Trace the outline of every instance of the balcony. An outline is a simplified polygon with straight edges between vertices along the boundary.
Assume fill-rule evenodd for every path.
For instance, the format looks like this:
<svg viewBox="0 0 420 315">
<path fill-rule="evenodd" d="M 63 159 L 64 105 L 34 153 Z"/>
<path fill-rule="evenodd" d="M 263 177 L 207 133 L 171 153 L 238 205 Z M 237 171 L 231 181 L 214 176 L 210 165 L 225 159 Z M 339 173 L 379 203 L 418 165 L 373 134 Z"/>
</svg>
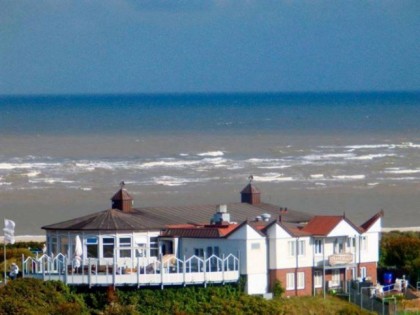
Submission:
<svg viewBox="0 0 420 315">
<path fill-rule="evenodd" d="M 22 276 L 46 280 L 58 280 L 70 285 L 105 286 L 162 286 L 199 284 L 237 282 L 239 278 L 239 259 L 231 254 L 226 257 L 218 257 L 213 255 L 206 259 L 194 256 L 181 260 L 172 255 L 169 257 L 163 256 L 160 260 L 143 258 L 127 259 L 123 262 L 114 260 L 113 262 L 91 258 L 82 260 L 78 266 L 64 255 L 60 254 L 53 256 L 44 255 L 38 258 L 29 257 L 22 259 Z"/>
</svg>

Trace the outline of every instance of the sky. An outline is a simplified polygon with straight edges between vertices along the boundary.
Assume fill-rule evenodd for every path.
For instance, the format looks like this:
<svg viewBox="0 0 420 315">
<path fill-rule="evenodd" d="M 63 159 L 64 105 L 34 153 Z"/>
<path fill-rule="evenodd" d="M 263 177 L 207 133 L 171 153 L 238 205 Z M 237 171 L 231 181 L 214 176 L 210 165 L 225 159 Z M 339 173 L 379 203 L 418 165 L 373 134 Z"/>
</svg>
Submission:
<svg viewBox="0 0 420 315">
<path fill-rule="evenodd" d="M 420 90 L 420 1 L 388 0 L 373 1 L 273 0 L 92 0 L 88 1 L 42 0 L 0 0 L 0 95 L 69 94 L 254 92 L 385 91 Z"/>
</svg>

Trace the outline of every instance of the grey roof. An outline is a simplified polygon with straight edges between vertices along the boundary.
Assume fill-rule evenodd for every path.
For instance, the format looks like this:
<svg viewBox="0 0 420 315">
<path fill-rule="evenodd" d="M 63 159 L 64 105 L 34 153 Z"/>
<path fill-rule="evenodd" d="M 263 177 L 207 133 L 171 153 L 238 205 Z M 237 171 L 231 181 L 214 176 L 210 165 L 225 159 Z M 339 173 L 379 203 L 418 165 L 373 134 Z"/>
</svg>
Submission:
<svg viewBox="0 0 420 315">
<path fill-rule="evenodd" d="M 210 204 L 208 205 L 174 206 L 162 207 L 145 207 L 133 209 L 133 212 L 125 213 L 117 209 L 110 209 L 70 220 L 42 227 L 44 230 L 95 230 L 132 231 L 159 230 L 164 229 L 166 225 L 190 223 L 198 224 L 209 223 L 219 204 Z M 280 207 L 271 204 L 263 203 L 253 205 L 246 203 L 229 203 L 227 206 L 227 211 L 230 215 L 232 221 L 239 222 L 247 220 L 252 220 L 264 213 L 270 214 L 272 219 L 277 219 L 280 212 Z M 282 213 L 282 220 L 286 222 L 307 222 L 313 217 L 306 213 L 289 209 L 286 214 Z"/>
</svg>

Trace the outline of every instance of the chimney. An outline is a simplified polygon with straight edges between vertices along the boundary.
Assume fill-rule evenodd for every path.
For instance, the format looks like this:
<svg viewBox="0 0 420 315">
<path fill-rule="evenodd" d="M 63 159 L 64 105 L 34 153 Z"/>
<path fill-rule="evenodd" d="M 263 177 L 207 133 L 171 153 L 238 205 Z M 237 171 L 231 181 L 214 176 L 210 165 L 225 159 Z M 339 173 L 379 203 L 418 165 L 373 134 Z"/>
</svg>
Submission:
<svg viewBox="0 0 420 315">
<path fill-rule="evenodd" d="M 255 186 L 252 184 L 253 178 L 252 174 L 249 177 L 249 183 L 241 192 L 241 202 L 243 203 L 247 203 L 252 205 L 256 205 L 261 203 L 261 196 L 260 198 L 261 193 L 259 189 Z"/>
<path fill-rule="evenodd" d="M 117 209 L 125 213 L 128 213 L 133 212 L 133 207 L 132 209 L 133 203 L 133 199 L 131 196 L 124 187 L 125 185 L 124 181 L 123 180 L 120 184 L 120 188 L 114 195 L 111 199 L 112 203 L 112 209 Z"/>
</svg>

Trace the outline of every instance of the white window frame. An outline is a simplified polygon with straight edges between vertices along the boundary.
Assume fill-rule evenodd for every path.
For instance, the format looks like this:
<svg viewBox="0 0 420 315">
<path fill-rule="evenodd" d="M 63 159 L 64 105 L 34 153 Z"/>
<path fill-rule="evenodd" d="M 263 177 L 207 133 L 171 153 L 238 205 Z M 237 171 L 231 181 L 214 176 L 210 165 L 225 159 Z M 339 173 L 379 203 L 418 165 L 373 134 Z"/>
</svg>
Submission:
<svg viewBox="0 0 420 315">
<path fill-rule="evenodd" d="M 296 248 L 296 243 L 293 239 L 292 241 L 288 241 L 288 248 L 289 256 L 295 256 Z"/>
<path fill-rule="evenodd" d="M 292 257 L 296 255 L 296 251 L 298 254 L 298 256 L 305 256 L 306 252 L 306 242 L 305 240 L 301 240 L 297 241 L 298 240 L 291 240 L 293 241 L 288 241 L 288 248 L 289 256 L 293 256 Z M 297 249 L 296 247 L 297 245 Z"/>
<path fill-rule="evenodd" d="M 294 290 L 295 288 L 295 274 L 293 273 L 287 273 L 286 276 L 286 290 Z"/>
<path fill-rule="evenodd" d="M 304 289 L 305 287 L 305 273 L 303 272 L 298 272 L 297 275 L 297 289 Z"/>
<path fill-rule="evenodd" d="M 299 240 L 298 245 L 298 255 L 301 256 L 305 256 L 306 252 L 306 241 L 304 240 Z"/>
<path fill-rule="evenodd" d="M 314 287 L 317 288 L 322 288 L 323 276 L 323 275 L 322 271 L 317 270 L 315 271 L 314 272 Z"/>
<path fill-rule="evenodd" d="M 360 244 L 362 252 L 363 251 L 367 251 L 368 249 L 368 238 L 365 234 L 364 236 L 361 236 L 361 244 Z"/>
<path fill-rule="evenodd" d="M 334 242 L 334 254 L 337 254 L 344 253 L 344 240 L 341 238 L 336 238 Z"/>
<path fill-rule="evenodd" d="M 314 251 L 315 255 L 321 255 L 323 252 L 323 248 L 322 239 L 315 239 L 314 242 Z"/>
<path fill-rule="evenodd" d="M 367 277 L 367 268 L 365 267 L 360 267 L 360 276 L 362 279 Z"/>
<path fill-rule="evenodd" d="M 118 238 L 119 246 L 119 250 L 118 252 L 119 258 L 132 258 L 132 249 L 131 251 L 132 243 L 132 238 L 129 236 L 119 236 Z M 128 254 L 126 257 L 125 253 L 129 253 Z"/>
<path fill-rule="evenodd" d="M 331 284 L 335 286 L 341 285 L 340 284 L 340 270 L 338 269 L 332 269 Z"/>
</svg>

